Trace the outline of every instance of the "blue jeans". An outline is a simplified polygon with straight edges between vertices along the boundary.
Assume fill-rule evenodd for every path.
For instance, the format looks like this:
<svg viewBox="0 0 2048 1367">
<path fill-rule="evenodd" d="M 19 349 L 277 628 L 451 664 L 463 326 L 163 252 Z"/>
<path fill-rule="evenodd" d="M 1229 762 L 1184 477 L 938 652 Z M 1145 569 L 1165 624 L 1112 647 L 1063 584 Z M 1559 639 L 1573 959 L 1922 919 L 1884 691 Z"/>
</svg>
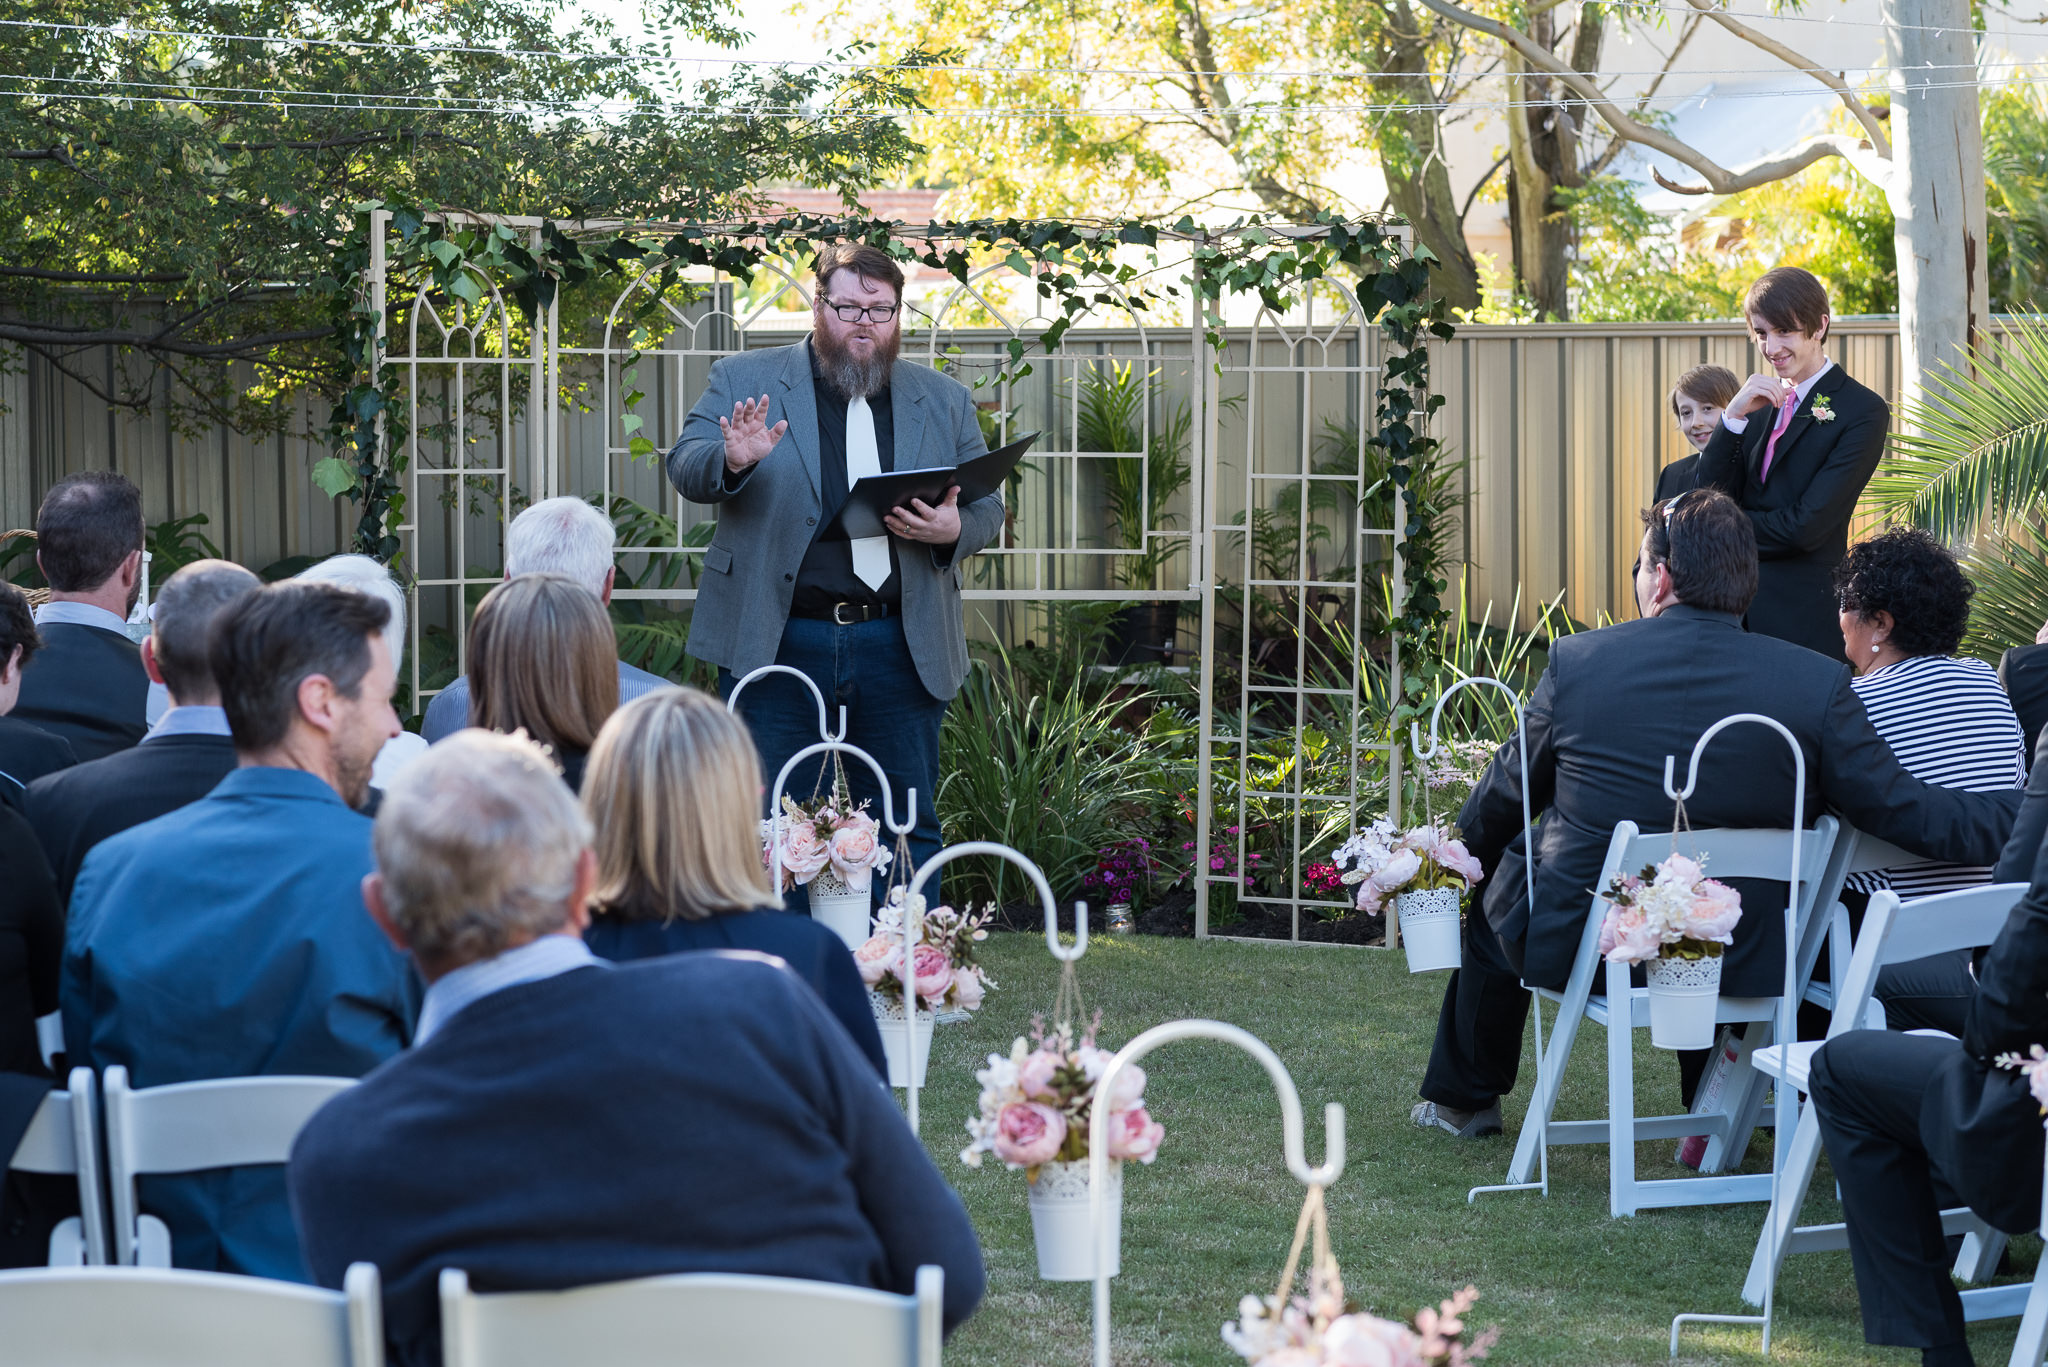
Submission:
<svg viewBox="0 0 2048 1367">
<path fill-rule="evenodd" d="M 826 699 L 829 727 L 838 728 L 838 708 L 845 706 L 849 730 L 843 739 L 872 755 L 887 776 L 899 822 L 904 818 L 907 791 L 916 792 L 916 827 L 909 837 L 911 865 L 873 882 L 878 904 L 891 877 L 906 883 L 917 866 L 937 852 L 942 840 L 934 799 L 938 781 L 940 730 L 948 703 L 931 697 L 920 679 L 905 640 L 898 616 L 845 626 L 822 620 L 791 617 L 785 628 L 775 662 L 799 670 L 815 682 Z M 762 756 L 764 787 L 770 788 L 788 758 L 819 740 L 815 700 L 796 680 L 774 674 L 751 684 L 743 695 L 743 717 Z M 886 814 L 873 771 L 855 758 L 843 764 L 851 794 L 881 822 Z M 829 756 L 819 756 L 793 769 L 784 790 L 800 801 L 826 788 Z M 807 910 L 807 892 L 798 888 L 785 899 L 791 910 Z M 736 678 L 728 670 L 719 670 L 720 696 L 729 696 Z M 932 904 L 939 902 L 938 874 L 925 891 Z M 894 849 L 894 837 L 884 829 L 883 836 Z M 763 792 L 763 813 L 771 793 Z"/>
</svg>

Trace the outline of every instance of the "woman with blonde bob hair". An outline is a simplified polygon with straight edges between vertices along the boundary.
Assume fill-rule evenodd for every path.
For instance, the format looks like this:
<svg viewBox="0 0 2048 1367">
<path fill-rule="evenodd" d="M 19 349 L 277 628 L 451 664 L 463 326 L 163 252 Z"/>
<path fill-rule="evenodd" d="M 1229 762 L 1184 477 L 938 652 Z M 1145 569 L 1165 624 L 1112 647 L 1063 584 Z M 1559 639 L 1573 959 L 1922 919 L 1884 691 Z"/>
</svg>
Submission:
<svg viewBox="0 0 2048 1367">
<path fill-rule="evenodd" d="M 617 643 L 605 607 L 580 582 L 560 574 L 536 573 L 513 577 L 494 587 L 478 606 L 469 632 L 470 726 L 505 733 L 523 729 L 534 741 L 550 749 L 572 791 L 580 789 L 588 754 L 601 728 L 618 707 Z"/>
<path fill-rule="evenodd" d="M 586 941 L 596 954 L 617 962 L 698 950 L 751 949 L 776 956 L 808 983 L 884 1077 L 887 1065 L 867 994 L 848 949 L 837 935 L 808 917 L 785 912 L 764 865 L 759 827 L 760 758 L 748 730 L 722 703 L 697 689 L 663 688 L 632 701 L 606 722 L 591 752 L 581 797 L 596 834 L 598 878 Z"/>
</svg>

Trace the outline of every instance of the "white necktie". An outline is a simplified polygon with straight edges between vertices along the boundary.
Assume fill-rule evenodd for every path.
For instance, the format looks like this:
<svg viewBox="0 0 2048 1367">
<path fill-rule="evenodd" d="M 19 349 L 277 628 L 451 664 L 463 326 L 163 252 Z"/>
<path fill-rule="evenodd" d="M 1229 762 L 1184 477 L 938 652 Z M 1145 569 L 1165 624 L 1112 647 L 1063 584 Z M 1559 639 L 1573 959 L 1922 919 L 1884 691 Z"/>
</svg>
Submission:
<svg viewBox="0 0 2048 1367">
<path fill-rule="evenodd" d="M 846 468 L 849 487 L 858 479 L 882 474 L 872 410 L 866 397 L 855 397 L 847 405 Z M 890 575 L 889 538 L 885 535 L 851 540 L 852 563 L 855 574 L 872 589 L 879 590 Z"/>
</svg>

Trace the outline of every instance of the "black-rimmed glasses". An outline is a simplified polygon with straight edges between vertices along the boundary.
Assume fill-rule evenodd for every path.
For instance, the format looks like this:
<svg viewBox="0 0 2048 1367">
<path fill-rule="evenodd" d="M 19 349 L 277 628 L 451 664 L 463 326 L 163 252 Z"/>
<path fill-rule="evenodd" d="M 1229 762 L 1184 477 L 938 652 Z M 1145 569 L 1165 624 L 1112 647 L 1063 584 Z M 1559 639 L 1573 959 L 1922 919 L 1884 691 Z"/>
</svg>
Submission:
<svg viewBox="0 0 2048 1367">
<path fill-rule="evenodd" d="M 853 323 L 867 322 L 887 323 L 899 312 L 900 306 L 896 304 L 865 306 L 829 300 L 822 301 L 842 322 Z"/>
</svg>

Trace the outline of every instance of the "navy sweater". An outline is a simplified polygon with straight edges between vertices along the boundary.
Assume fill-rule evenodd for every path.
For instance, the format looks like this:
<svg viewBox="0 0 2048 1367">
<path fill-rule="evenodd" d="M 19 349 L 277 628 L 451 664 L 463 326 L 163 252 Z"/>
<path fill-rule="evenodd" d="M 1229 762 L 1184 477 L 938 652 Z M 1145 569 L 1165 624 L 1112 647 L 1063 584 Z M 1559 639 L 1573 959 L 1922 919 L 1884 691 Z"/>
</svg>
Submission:
<svg viewBox="0 0 2048 1367">
<path fill-rule="evenodd" d="M 307 1263 L 317 1283 L 338 1288 L 351 1261 L 375 1262 L 383 1278 L 388 1349 L 398 1367 L 440 1362 L 436 1281 L 442 1268 L 463 1268 L 478 1292 L 553 1289 L 670 1273 L 721 1272 L 801 1278 L 910 1293 L 918 1265 L 943 1266 L 948 1331 L 976 1307 L 985 1283 L 978 1241 L 964 1209 L 846 1034 L 788 968 L 756 955 L 725 952 L 669 956 L 610 969 L 586 968 L 494 993 L 459 1012 L 424 1044 L 392 1060 L 324 1107 L 303 1130 L 290 1157 L 289 1186 Z"/>
<path fill-rule="evenodd" d="M 834 932 L 808 917 L 777 909 L 690 918 L 629 920 L 615 915 L 597 915 L 584 936 L 590 949 L 604 959 L 623 962 L 698 950 L 739 949 L 756 951 L 779 957 L 815 991 L 883 1078 L 887 1077 L 886 1059 L 868 992 L 845 945 Z"/>
</svg>

